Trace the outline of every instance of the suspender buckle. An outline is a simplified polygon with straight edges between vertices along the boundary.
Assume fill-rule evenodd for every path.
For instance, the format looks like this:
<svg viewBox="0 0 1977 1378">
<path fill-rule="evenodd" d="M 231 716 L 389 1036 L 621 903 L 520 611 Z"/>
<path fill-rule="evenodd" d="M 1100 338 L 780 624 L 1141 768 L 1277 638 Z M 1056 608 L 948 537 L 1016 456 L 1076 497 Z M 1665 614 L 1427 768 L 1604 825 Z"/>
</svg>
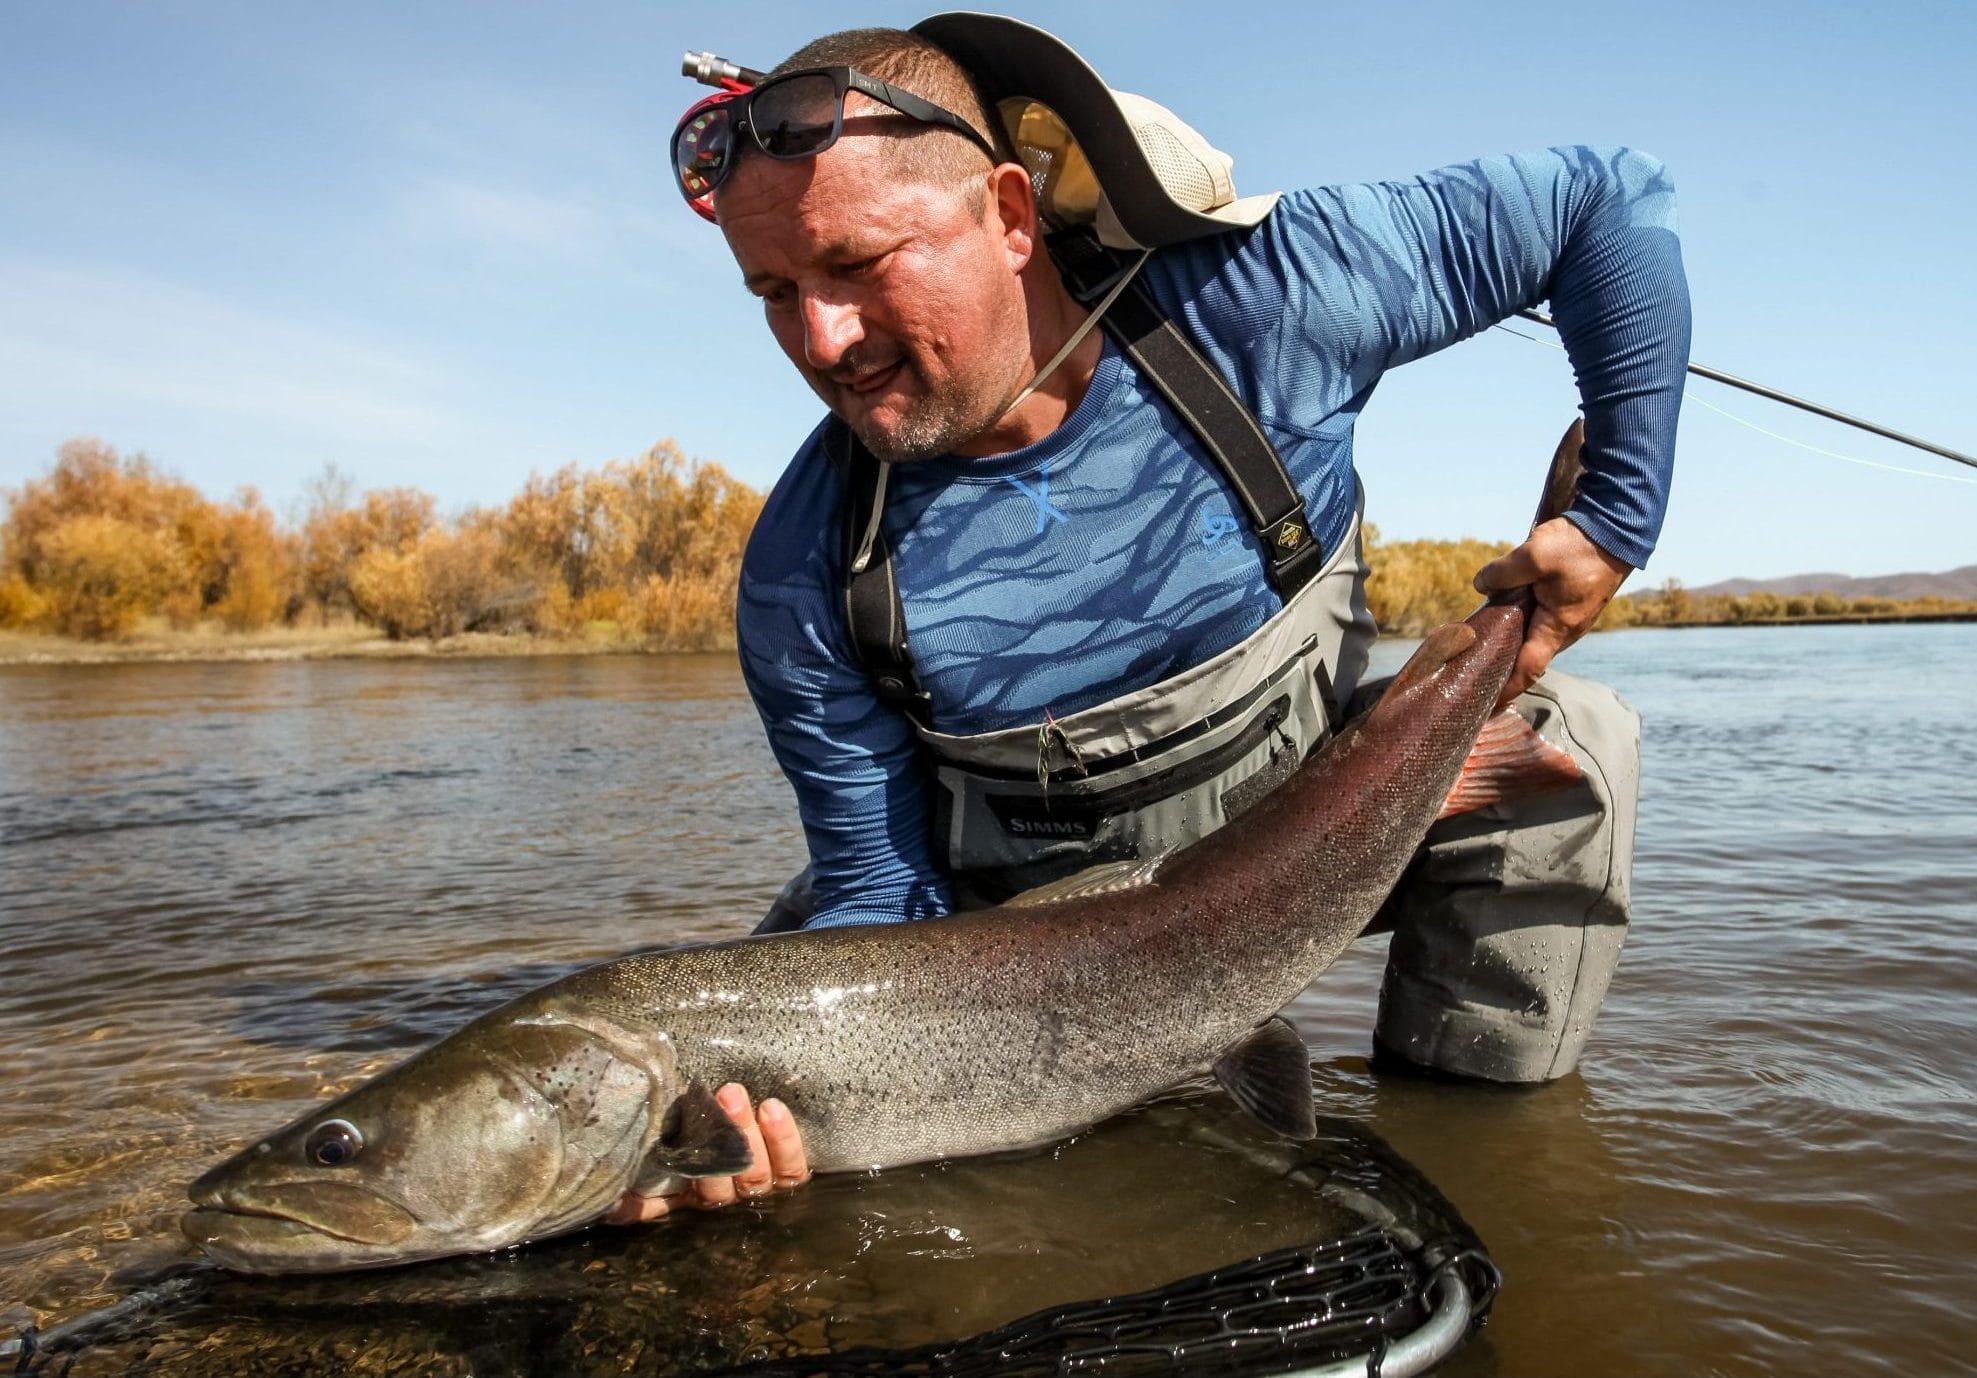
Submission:
<svg viewBox="0 0 1977 1378">
<path fill-rule="evenodd" d="M 1320 571 L 1323 561 L 1322 545 L 1311 532 L 1301 501 L 1292 513 L 1271 524 L 1258 533 L 1268 559 L 1270 582 L 1286 600 Z"/>
<path fill-rule="evenodd" d="M 873 683 L 876 697 L 886 706 L 907 715 L 910 719 L 924 726 L 931 726 L 931 695 L 907 677 L 887 672 L 874 676 Z"/>
<path fill-rule="evenodd" d="M 1273 524 L 1262 534 L 1270 551 L 1273 562 L 1281 562 L 1303 551 L 1312 540 L 1302 509 Z"/>
</svg>

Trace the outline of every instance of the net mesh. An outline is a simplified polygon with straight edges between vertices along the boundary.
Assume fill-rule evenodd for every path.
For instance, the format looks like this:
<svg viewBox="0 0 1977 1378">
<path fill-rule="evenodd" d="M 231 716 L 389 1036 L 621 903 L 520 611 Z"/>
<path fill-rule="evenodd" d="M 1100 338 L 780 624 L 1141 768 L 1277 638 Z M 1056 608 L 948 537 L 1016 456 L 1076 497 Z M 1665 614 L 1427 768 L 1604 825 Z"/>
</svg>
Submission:
<svg viewBox="0 0 1977 1378">
<path fill-rule="evenodd" d="M 1061 1378 L 1068 1375 L 1177 1375 L 1216 1378 L 1274 1374 L 1353 1359 L 1371 1359 L 1374 1374 L 1388 1344 L 1421 1327 L 1428 1318 L 1431 1292 L 1444 1271 L 1459 1271 L 1471 1297 L 1470 1331 L 1484 1322 L 1502 1281 L 1480 1238 L 1438 1188 L 1378 1136 L 1357 1125 L 1286 1173 L 1354 1213 L 1366 1223 L 1341 1237 L 1269 1252 L 1133 1294 L 1052 1307 L 956 1342 L 905 1349 L 853 1349 L 827 1355 L 790 1357 L 720 1370 L 717 1378 L 863 1378 L 898 1374 L 913 1378 Z"/>
<path fill-rule="evenodd" d="M 1407 1250 L 1386 1226 L 1370 1226 L 1337 1241 L 1276 1251 L 1137 1294 L 1052 1308 L 954 1344 L 907 1350 L 870 1349 L 729 1368 L 721 1378 L 860 1378 L 864 1375 L 907 1375 L 911 1378 L 1051 1378 L 1058 1375 L 1262 1375 L 1368 1355 L 1426 1322 L 1428 1289 L 1442 1268 L 1461 1268 L 1477 1299 L 1472 1322 L 1478 1324 L 1497 1286 L 1498 1276 L 1472 1235 L 1453 1236 L 1421 1249 Z"/>
</svg>

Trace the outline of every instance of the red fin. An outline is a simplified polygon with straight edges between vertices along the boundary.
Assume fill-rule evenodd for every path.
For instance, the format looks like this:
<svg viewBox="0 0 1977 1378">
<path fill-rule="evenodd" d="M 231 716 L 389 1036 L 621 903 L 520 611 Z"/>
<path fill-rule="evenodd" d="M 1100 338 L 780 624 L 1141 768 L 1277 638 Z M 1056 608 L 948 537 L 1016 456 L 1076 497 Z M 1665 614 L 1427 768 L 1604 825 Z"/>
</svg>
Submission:
<svg viewBox="0 0 1977 1378">
<path fill-rule="evenodd" d="M 1445 818 L 1491 805 L 1532 796 L 1568 786 L 1583 777 L 1579 765 L 1564 749 L 1542 738 L 1514 709 L 1506 709 L 1487 720 L 1437 818 Z"/>
</svg>

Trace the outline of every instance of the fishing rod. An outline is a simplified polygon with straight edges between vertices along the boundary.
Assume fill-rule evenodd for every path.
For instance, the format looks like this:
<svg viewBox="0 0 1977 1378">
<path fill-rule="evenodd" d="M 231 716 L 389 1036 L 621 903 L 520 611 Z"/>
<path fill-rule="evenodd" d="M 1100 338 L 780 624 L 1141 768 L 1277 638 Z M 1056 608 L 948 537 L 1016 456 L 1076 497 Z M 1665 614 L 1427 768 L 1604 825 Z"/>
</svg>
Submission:
<svg viewBox="0 0 1977 1378">
<path fill-rule="evenodd" d="M 1977 458 L 1777 390 L 1700 364 L 1690 363 L 1687 371 L 1704 378 L 1738 388 L 1762 397 L 1976 468 Z M 1532 309 L 1523 309 L 1517 315 L 1556 330 L 1554 320 L 1545 313 Z"/>
</svg>

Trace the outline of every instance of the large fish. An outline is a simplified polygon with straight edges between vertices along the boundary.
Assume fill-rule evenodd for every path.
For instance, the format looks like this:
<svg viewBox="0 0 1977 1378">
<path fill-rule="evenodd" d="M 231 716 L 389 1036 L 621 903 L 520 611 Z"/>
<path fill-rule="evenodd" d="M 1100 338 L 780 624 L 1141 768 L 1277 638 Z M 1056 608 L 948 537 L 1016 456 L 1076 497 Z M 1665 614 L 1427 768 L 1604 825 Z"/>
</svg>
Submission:
<svg viewBox="0 0 1977 1378">
<path fill-rule="evenodd" d="M 1062 1138 L 1210 1070 L 1241 1104 L 1281 1133 L 1310 1136 L 1314 1124 L 1306 1048 L 1279 1012 L 1366 927 L 1449 796 L 1506 682 L 1526 629 L 1527 604 L 1509 600 L 1430 633 L 1383 696 L 1253 809 L 1203 841 L 1094 892 L 898 925 L 803 932 L 634 955 L 570 975 L 495 1009 L 424 1052 L 219 1164 L 192 1184 L 183 1232 L 223 1266 L 254 1272 L 329 1271 L 492 1249 L 573 1229 L 599 1219 L 630 1185 L 651 1192 L 747 1166 L 748 1149 L 711 1092 L 730 1079 L 789 1105 L 817 1172 L 862 1169 L 1018 1148 Z"/>
</svg>

